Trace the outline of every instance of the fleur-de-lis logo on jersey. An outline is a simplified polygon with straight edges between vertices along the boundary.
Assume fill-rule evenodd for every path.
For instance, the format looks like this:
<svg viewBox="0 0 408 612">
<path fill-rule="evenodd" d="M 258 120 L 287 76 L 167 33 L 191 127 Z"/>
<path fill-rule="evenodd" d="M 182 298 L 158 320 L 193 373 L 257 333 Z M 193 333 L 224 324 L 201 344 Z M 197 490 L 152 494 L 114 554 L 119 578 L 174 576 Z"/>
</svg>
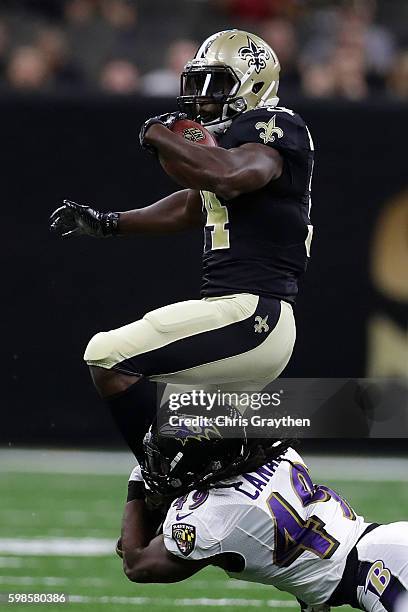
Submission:
<svg viewBox="0 0 408 612">
<path fill-rule="evenodd" d="M 276 115 L 274 115 L 269 122 L 257 122 L 254 127 L 258 130 L 263 130 L 259 135 L 264 144 L 275 141 L 275 134 L 279 138 L 283 137 L 284 133 L 282 129 L 276 126 Z"/>
<path fill-rule="evenodd" d="M 239 48 L 239 54 L 240 58 L 248 62 L 248 67 L 254 66 L 256 74 L 266 67 L 266 62 L 270 57 L 269 53 L 264 47 L 256 45 L 258 44 L 248 36 L 247 39 L 249 45 Z"/>
<path fill-rule="evenodd" d="M 269 315 L 263 318 L 259 315 L 255 317 L 255 321 L 254 330 L 257 333 L 268 332 L 269 330 L 269 326 L 267 323 L 268 317 Z"/>
</svg>

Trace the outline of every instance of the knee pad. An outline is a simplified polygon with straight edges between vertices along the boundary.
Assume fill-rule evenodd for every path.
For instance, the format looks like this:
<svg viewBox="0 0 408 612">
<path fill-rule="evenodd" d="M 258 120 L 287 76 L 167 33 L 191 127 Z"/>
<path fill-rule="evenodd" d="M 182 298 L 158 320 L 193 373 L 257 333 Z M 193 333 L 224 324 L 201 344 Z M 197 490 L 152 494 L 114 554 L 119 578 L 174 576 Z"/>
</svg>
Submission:
<svg viewBox="0 0 408 612">
<path fill-rule="evenodd" d="M 145 321 L 151 324 L 155 330 L 160 333 L 174 333 L 185 332 L 205 329 L 217 324 L 219 315 L 213 304 L 200 300 L 188 300 L 190 301 L 180 302 L 159 308 L 148 313 L 143 317 Z"/>
</svg>

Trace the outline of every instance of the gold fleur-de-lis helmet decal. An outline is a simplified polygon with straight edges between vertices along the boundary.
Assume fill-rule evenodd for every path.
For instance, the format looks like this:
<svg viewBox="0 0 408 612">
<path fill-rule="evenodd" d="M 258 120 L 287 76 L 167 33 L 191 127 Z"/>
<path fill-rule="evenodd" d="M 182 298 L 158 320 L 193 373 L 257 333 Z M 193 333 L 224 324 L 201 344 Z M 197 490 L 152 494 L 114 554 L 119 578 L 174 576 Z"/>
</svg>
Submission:
<svg viewBox="0 0 408 612">
<path fill-rule="evenodd" d="M 258 75 L 261 70 L 265 68 L 267 64 L 266 60 L 270 59 L 270 54 L 266 48 L 261 45 L 257 45 L 255 41 L 249 36 L 247 36 L 247 45 L 240 48 L 239 51 L 239 56 L 243 59 L 247 61 L 249 67 L 254 66 L 255 71 Z"/>
</svg>

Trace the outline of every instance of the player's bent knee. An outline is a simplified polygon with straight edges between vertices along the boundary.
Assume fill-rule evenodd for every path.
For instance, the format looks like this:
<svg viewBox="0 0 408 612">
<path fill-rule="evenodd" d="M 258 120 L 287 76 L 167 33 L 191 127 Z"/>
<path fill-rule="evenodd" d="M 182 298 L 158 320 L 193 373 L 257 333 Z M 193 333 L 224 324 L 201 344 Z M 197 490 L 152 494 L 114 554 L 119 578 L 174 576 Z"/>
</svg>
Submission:
<svg viewBox="0 0 408 612">
<path fill-rule="evenodd" d="M 91 338 L 86 348 L 84 355 L 84 359 L 88 365 L 93 365 L 106 368 L 112 367 L 111 358 L 112 360 L 112 340 L 110 332 L 99 332 Z"/>
</svg>

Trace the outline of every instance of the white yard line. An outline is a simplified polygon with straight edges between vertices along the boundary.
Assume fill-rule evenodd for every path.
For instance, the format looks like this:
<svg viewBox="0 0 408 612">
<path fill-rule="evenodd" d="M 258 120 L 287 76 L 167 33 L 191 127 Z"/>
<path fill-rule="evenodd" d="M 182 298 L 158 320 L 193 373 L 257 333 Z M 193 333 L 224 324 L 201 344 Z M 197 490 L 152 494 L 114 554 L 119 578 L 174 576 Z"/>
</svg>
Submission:
<svg viewBox="0 0 408 612">
<path fill-rule="evenodd" d="M 108 581 L 105 579 L 94 577 L 80 578 L 82 577 L 73 577 L 65 578 L 57 576 L 21 576 L 9 575 L 7 576 L 0 576 L 0 584 L 13 585 L 35 585 L 56 586 L 71 585 L 73 584 L 88 587 L 92 586 L 97 587 L 106 587 Z M 112 584 L 117 584 L 117 580 L 112 577 Z"/>
<path fill-rule="evenodd" d="M 165 597 L 135 597 L 113 596 L 93 596 L 69 595 L 69 603 L 102 604 L 113 604 L 159 606 L 168 608 L 173 607 L 187 607 L 191 606 L 210 607 L 225 607 L 229 606 L 240 607 L 279 607 L 297 608 L 296 602 L 292 601 L 272 599 L 268 600 L 232 598 L 215 599 L 211 598 L 191 598 L 173 599 Z M 92 577 L 84 578 L 65 578 L 53 576 L 18 576 L 10 575 L 0 577 L 0 585 L 33 586 L 37 585 L 53 587 L 64 587 L 68 585 L 95 586 L 106 586 L 106 580 Z M 232 580 L 227 582 L 222 580 L 209 581 L 192 579 L 191 587 L 199 588 L 206 587 L 210 584 L 214 587 L 218 586 L 245 589 L 257 589 L 261 586 L 269 589 L 273 588 L 267 585 L 257 585 L 243 581 Z M 156 585 L 160 588 L 168 585 Z"/>
<path fill-rule="evenodd" d="M 107 539 L 93 538 L 18 538 L 14 539 L 10 538 L 0 538 L 0 554 L 8 554 L 22 556 L 100 556 L 113 555 L 115 548 L 115 541 Z"/>
<path fill-rule="evenodd" d="M 225 589 L 238 590 L 257 590 L 272 589 L 271 585 L 240 580 L 232 579 L 228 580 L 218 579 L 211 579 L 211 585 L 215 587 L 221 587 Z M 189 583 L 196 588 L 208 588 L 209 581 L 201 578 L 195 578 L 193 577 L 189 579 Z"/>
<path fill-rule="evenodd" d="M 37 577 L 25 576 L 0 576 L 0 584 L 23 585 L 34 585 L 55 586 L 59 586 L 67 584 L 68 579 L 58 577 L 48 576 Z"/>
<path fill-rule="evenodd" d="M 47 450 L 38 449 L 34 450 L 7 448 L 0 448 L 0 487 L 1 485 L 1 472 L 32 473 L 108 475 L 123 475 L 125 479 L 133 467 L 134 462 L 130 453 L 122 452 Z M 408 458 L 349 456 L 328 456 L 306 455 L 304 458 L 310 469 L 314 479 L 329 479 L 347 481 L 391 481 L 408 482 Z"/>
<path fill-rule="evenodd" d="M 310 456 L 303 456 L 310 470 L 314 481 L 327 479 L 345 481 L 378 482 L 408 482 L 408 458 L 349 456 Z"/>
<path fill-rule="evenodd" d="M 22 567 L 24 566 L 24 562 L 22 559 L 13 557 L 0 557 L 0 568 L 11 568 Z"/>
<path fill-rule="evenodd" d="M 211 598 L 186 598 L 180 599 L 144 597 L 126 597 L 104 596 L 99 597 L 75 595 L 69 595 L 69 603 L 106 604 L 115 604 L 147 606 L 159 606 L 169 608 L 192 607 L 247 607 L 256 608 L 269 607 L 273 608 L 278 607 L 293 608 L 298 609 L 298 604 L 294 601 L 269 599 L 269 600 L 232 598 L 213 599 Z"/>
<path fill-rule="evenodd" d="M 32 472 L 82 474 L 108 475 L 129 474 L 134 465 L 134 459 L 131 453 L 121 452 L 68 450 L 30 449 L 0 448 L 0 472 Z"/>
<path fill-rule="evenodd" d="M 9 575 L 5 576 L 0 576 L 0 584 L 20 585 L 58 585 L 73 584 L 87 587 L 91 586 L 98 587 L 106 587 L 107 582 L 106 578 L 90 577 L 85 578 L 72 576 L 65 578 L 57 576 L 24 576 Z M 271 585 L 253 583 L 253 582 L 233 580 L 211 579 L 211 586 L 215 588 L 221 588 L 235 590 L 267 590 L 272 588 Z M 209 580 L 192 578 L 189 582 L 192 588 L 198 589 L 203 588 L 208 588 Z M 164 584 L 158 584 L 155 588 L 164 589 L 168 586 Z M 116 578 L 112 577 L 112 585 L 117 583 Z M 16 558 L 10 557 L 9 559 L 13 560 Z"/>
</svg>

